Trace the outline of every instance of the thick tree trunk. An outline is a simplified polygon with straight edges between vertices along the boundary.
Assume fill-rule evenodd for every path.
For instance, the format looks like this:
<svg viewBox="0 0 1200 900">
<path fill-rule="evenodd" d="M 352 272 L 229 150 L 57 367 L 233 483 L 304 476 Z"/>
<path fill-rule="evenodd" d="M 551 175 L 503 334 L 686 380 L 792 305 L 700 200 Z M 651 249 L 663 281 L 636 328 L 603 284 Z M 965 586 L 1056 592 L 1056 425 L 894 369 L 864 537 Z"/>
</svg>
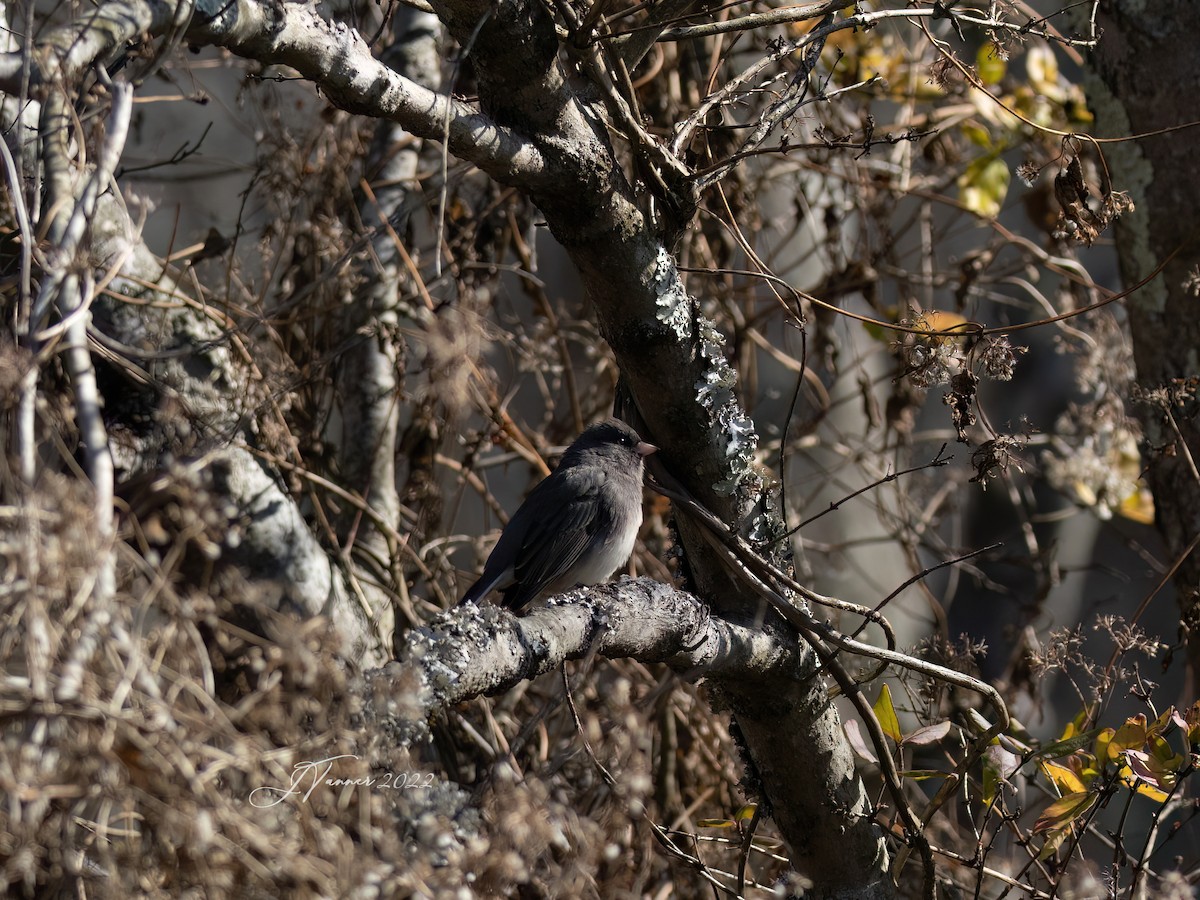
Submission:
<svg viewBox="0 0 1200 900">
<path fill-rule="evenodd" d="M 186 36 L 198 45 L 215 44 L 247 57 L 295 66 L 341 108 L 395 121 L 415 136 L 444 140 L 450 152 L 531 196 L 580 271 L 601 328 L 668 468 L 695 498 L 730 526 L 748 535 L 768 536 L 781 522 L 768 508 L 753 461 L 758 437 L 737 398 L 735 374 L 724 354 L 724 338 L 687 293 L 672 256 L 671 238 L 691 214 L 677 167 L 613 91 L 606 105 L 572 87 L 559 63 L 559 42 L 545 6 L 536 0 L 434 0 L 435 10 L 470 58 L 484 113 L 382 66 L 354 29 L 323 21 L 309 4 L 260 4 L 197 0 Z M 745 678 L 717 679 L 743 737 L 752 788 L 762 796 L 793 851 L 796 866 L 816 884 L 808 897 L 880 899 L 894 895 L 883 836 L 875 822 L 846 741 L 809 647 L 797 641 L 793 665 L 748 684 Z M 378 624 L 381 609 L 360 617 L 341 590 L 339 572 L 312 539 L 304 544 L 291 539 L 304 520 L 265 472 L 232 464 L 255 460 L 238 448 L 236 459 L 213 475 L 241 510 L 257 503 L 242 562 L 251 573 L 270 563 L 270 574 L 311 588 L 295 601 L 308 613 L 345 611 L 352 644 L 366 645 L 366 626 Z M 46 40 L 60 52 L 49 53 L 31 81 L 36 88 L 74 79 L 134 35 L 177 27 L 176 6 L 159 0 L 130 0 L 99 6 L 84 28 L 63 28 Z M 757 590 L 707 545 L 699 523 L 681 518 L 680 528 L 695 591 L 731 624 L 762 628 Z M 361 376 L 347 429 L 366 444 L 365 455 L 394 442 L 395 424 L 387 407 L 389 348 L 381 347 Z M 659 177 L 636 187 L 626 175 L 610 140 L 610 130 L 623 130 L 642 170 L 656 169 Z M 352 474 L 358 486 L 394 490 L 391 462 L 374 455 Z M 215 359 L 194 386 L 237 397 L 237 380 Z M 19 60 L 0 59 L 0 89 L 21 89 Z M 216 402 L 213 421 L 238 420 L 235 410 Z"/>
<path fill-rule="evenodd" d="M 1200 371 L 1200 300 L 1195 279 L 1200 253 L 1195 205 L 1200 197 L 1200 147 L 1195 129 L 1146 136 L 1135 141 L 1102 145 L 1115 189 L 1129 191 L 1136 210 L 1118 220 L 1117 243 L 1123 276 L 1128 286 L 1143 280 L 1173 252 L 1162 273 L 1127 300 L 1139 387 L 1166 402 L 1137 402 L 1133 410 L 1142 419 L 1149 481 L 1154 497 L 1158 524 L 1173 562 L 1186 553 L 1200 530 L 1200 481 L 1196 466 L 1200 456 L 1200 403 L 1195 397 Z M 1144 135 L 1195 120 L 1200 86 L 1200 51 L 1188 37 L 1195 23 L 1196 5 L 1190 0 L 1112 0 L 1101 4 L 1097 23 L 1104 33 L 1091 62 L 1100 83 L 1088 84 L 1088 96 L 1104 136 Z M 1200 553 L 1193 552 L 1180 565 L 1175 578 L 1193 685 L 1200 668 Z"/>
<path fill-rule="evenodd" d="M 750 464 L 757 438 L 733 391 L 734 375 L 725 358 L 722 337 L 687 294 L 666 242 L 679 221 L 655 218 L 622 172 L 597 112 L 569 89 L 558 65 L 552 22 L 538 2 L 512 2 L 498 10 L 483 0 L 437 1 L 434 8 L 461 45 L 470 47 L 479 81 L 481 107 L 501 125 L 534 137 L 552 175 L 530 190 L 548 225 L 580 271 L 603 334 L 615 354 L 638 411 L 672 474 L 703 504 L 736 529 L 748 531 L 773 527 L 758 503 L 762 487 Z M 775 678 L 766 683 L 718 682 L 746 746 L 752 782 L 792 849 L 796 868 L 816 883 L 811 896 L 831 898 L 879 898 L 893 896 L 886 847 L 876 826 L 836 712 L 819 677 Z M 681 517 L 680 533 L 695 588 L 717 611 L 734 621 L 754 622 L 760 616 L 760 601 L 752 588 L 728 570 L 705 543 L 698 524 Z M 817 666 L 811 651 L 800 644 L 795 670 L 810 676 Z M 686 197 L 659 197 L 658 209 L 673 215 L 687 204 Z M 668 183 L 672 173 L 664 167 L 660 172 Z"/>
</svg>

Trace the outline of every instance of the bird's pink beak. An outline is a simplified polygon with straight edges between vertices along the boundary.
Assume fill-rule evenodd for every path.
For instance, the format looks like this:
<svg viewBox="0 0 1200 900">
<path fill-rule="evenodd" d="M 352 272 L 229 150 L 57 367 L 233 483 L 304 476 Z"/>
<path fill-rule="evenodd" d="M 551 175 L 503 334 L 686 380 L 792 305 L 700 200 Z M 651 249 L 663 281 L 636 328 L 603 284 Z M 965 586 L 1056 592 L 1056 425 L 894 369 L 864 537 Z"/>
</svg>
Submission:
<svg viewBox="0 0 1200 900">
<path fill-rule="evenodd" d="M 644 441 L 639 441 L 634 448 L 640 457 L 646 457 L 658 451 L 659 447 Z"/>
</svg>

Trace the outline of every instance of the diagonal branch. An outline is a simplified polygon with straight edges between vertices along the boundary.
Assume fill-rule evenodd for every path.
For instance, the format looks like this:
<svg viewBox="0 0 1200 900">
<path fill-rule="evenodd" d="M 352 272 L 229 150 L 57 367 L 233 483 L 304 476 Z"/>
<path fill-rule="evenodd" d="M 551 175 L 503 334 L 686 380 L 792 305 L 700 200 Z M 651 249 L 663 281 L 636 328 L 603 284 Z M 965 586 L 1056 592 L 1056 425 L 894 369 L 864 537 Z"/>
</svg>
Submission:
<svg viewBox="0 0 1200 900">
<path fill-rule="evenodd" d="M 328 22 L 307 6 L 208 1 L 199 4 L 187 38 L 224 47 L 241 56 L 265 63 L 289 65 L 315 84 L 333 104 L 348 112 L 394 121 L 416 136 L 440 141 L 444 138 L 452 154 L 471 163 L 501 181 L 532 187 L 548 175 L 541 154 L 532 143 L 514 131 L 501 126 L 466 103 L 430 89 L 396 73 L 374 57 L 364 38 L 352 27 L 342 22 Z M 213 11 L 207 18 L 201 8 Z"/>
<path fill-rule="evenodd" d="M 197 0 L 186 36 L 189 43 L 219 46 L 262 63 L 289 65 L 315 84 L 337 107 L 349 112 L 395 121 L 417 136 L 438 140 L 446 138 L 450 151 L 501 181 L 533 187 L 548 175 L 541 154 L 531 142 L 512 130 L 501 126 L 466 103 L 430 89 L 396 73 L 374 57 L 362 35 L 345 23 L 328 21 L 307 4 L 256 3 L 249 0 Z M 56 82 L 76 80 L 90 67 L 143 33 L 166 34 L 177 28 L 177 4 L 162 0 L 118 0 L 97 5 L 86 17 L 49 33 L 39 44 L 34 59 L 26 60 L 22 52 L 0 53 L 0 91 L 19 92 L 24 65 L 33 94 L 40 97 Z"/>
</svg>

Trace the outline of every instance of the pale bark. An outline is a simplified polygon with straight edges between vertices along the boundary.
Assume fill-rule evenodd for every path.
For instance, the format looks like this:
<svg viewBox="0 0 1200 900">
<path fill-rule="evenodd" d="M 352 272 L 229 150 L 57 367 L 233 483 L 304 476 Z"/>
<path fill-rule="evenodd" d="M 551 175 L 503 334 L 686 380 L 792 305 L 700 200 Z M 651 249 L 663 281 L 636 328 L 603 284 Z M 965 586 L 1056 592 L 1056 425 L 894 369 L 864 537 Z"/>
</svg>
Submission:
<svg viewBox="0 0 1200 900">
<path fill-rule="evenodd" d="M 346 509 L 338 520 L 340 534 L 353 534 L 355 545 L 366 548 L 374 560 L 393 560 L 399 552 L 391 536 L 402 530 L 400 495 L 396 477 L 397 438 L 401 414 L 401 378 L 407 354 L 401 332 L 404 326 L 412 327 L 416 316 L 429 313 L 422 307 L 404 309 L 399 300 L 402 287 L 413 285 L 402 254 L 414 201 L 422 196 L 416 178 L 422 143 L 400 125 L 384 120 L 379 122 L 365 167 L 364 183 L 377 185 L 369 194 L 360 188 L 358 217 L 371 236 L 369 253 L 362 256 L 362 290 L 347 298 L 342 320 L 342 347 L 335 379 L 341 430 L 336 436 L 345 486 L 359 494 L 387 527 L 382 528 L 355 508 Z M 396 13 L 393 23 L 395 38 L 382 60 L 401 76 L 436 89 L 440 81 L 438 47 L 439 23 L 434 15 L 405 8 Z M 391 601 L 381 586 L 391 580 L 388 572 L 380 571 L 361 585 L 373 609 L 387 609 Z M 390 614 L 380 628 L 391 631 L 395 616 Z M 389 632 L 385 646 L 392 646 Z M 406 609 L 405 619 L 414 618 Z"/>
<path fill-rule="evenodd" d="M 612 659 L 631 657 L 643 663 L 667 663 L 683 676 L 699 679 L 726 676 L 758 682 L 802 679 L 806 674 L 798 669 L 794 639 L 764 630 L 735 625 L 716 617 L 694 596 L 648 578 L 625 579 L 609 584 L 574 591 L 556 598 L 551 605 L 516 618 L 493 604 L 460 606 L 407 636 L 396 661 L 368 676 L 378 715 L 393 715 L 409 729 L 421 730 L 433 715 L 476 696 L 502 693 L 523 681 L 557 670 L 563 662 L 597 654 Z"/>
</svg>

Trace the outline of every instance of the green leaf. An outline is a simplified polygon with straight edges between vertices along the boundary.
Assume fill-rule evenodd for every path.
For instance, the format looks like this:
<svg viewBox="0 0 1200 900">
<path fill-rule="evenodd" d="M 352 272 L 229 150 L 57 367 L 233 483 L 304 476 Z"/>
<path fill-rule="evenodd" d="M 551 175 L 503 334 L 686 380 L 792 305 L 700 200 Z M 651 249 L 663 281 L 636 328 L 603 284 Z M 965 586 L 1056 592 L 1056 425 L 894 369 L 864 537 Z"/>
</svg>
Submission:
<svg viewBox="0 0 1200 900">
<path fill-rule="evenodd" d="M 993 218 L 998 215 L 1005 200 L 1011 179 L 1011 174 L 1007 164 L 999 157 L 985 157 L 972 163 L 958 180 L 959 196 L 960 202 L 969 210 L 987 218 Z"/>
<path fill-rule="evenodd" d="M 993 141 L 990 133 L 987 128 L 971 120 L 967 120 L 959 127 L 963 134 L 974 144 L 986 150 L 993 150 Z"/>
<path fill-rule="evenodd" d="M 1040 749 L 1029 760 L 1034 761 L 1061 758 L 1089 746 L 1102 729 L 1098 728 L 1063 740 L 1056 741 Z"/>
<path fill-rule="evenodd" d="M 999 742 L 994 740 L 992 744 L 985 749 L 982 762 L 983 770 L 983 793 L 982 798 L 985 804 L 990 804 L 994 798 L 999 786 L 1004 783 L 1008 783 L 1008 779 L 1021 768 L 1021 757 L 1005 749 Z"/>
<path fill-rule="evenodd" d="M 882 343 L 887 343 L 891 341 L 893 332 L 873 322 L 863 322 L 862 325 L 870 337 L 875 340 Z"/>
<path fill-rule="evenodd" d="M 996 85 L 1003 79 L 1007 69 L 1007 61 L 997 53 L 996 47 L 989 43 L 985 43 L 979 48 L 976 58 L 976 70 L 981 81 L 988 86 Z"/>
<path fill-rule="evenodd" d="M 937 770 L 925 769 L 919 769 L 917 770 L 907 770 L 899 772 L 900 777 L 916 781 L 921 781 L 933 778 L 947 778 L 949 773 Z"/>
<path fill-rule="evenodd" d="M 873 710 L 880 725 L 885 734 L 898 744 L 902 742 L 903 737 L 892 700 L 889 686 L 886 683 L 882 685 L 879 697 L 874 705 Z"/>
<path fill-rule="evenodd" d="M 997 791 L 1002 782 L 997 767 L 993 764 L 985 757 L 982 765 L 983 773 L 983 781 L 981 799 L 985 806 L 990 806 L 994 799 Z"/>
<path fill-rule="evenodd" d="M 1048 835 L 1040 852 L 1037 857 L 1039 861 L 1044 861 L 1048 859 L 1056 852 L 1067 836 L 1067 831 L 1055 831 Z"/>
</svg>

